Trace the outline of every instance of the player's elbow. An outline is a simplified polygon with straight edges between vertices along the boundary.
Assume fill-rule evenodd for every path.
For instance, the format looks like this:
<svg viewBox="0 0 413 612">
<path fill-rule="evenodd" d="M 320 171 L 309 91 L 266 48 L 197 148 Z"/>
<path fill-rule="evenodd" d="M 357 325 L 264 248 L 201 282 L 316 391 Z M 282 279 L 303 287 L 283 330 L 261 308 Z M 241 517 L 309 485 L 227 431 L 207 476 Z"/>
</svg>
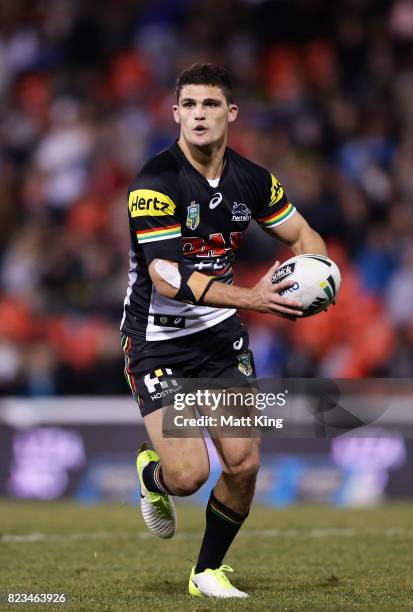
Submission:
<svg viewBox="0 0 413 612">
<path fill-rule="evenodd" d="M 178 291 L 180 284 L 180 277 L 177 265 L 169 261 L 161 259 L 154 259 L 149 266 L 149 273 L 154 286 L 157 293 L 163 297 L 173 299 Z"/>
<path fill-rule="evenodd" d="M 318 232 L 317 232 L 307 224 L 305 224 L 299 234 L 298 239 L 290 246 L 295 254 L 315 253 L 328 256 L 326 244 Z"/>
<path fill-rule="evenodd" d="M 155 289 L 158 294 L 163 297 L 173 299 L 175 296 L 177 292 L 176 290 L 166 283 L 162 281 L 154 283 Z"/>
</svg>

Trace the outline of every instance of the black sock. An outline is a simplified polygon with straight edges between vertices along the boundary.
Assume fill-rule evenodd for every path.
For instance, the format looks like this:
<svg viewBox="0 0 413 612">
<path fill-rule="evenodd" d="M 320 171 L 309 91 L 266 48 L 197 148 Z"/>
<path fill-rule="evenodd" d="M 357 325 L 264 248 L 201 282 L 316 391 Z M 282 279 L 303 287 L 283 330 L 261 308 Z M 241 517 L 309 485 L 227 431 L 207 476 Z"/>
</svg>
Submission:
<svg viewBox="0 0 413 612">
<path fill-rule="evenodd" d="M 230 546 L 244 521 L 247 517 L 248 513 L 244 515 L 237 514 L 215 498 L 213 490 L 212 489 L 206 510 L 206 527 L 195 571 L 195 573 L 201 572 L 208 568 L 213 569 L 220 567 L 225 556 Z"/>
<path fill-rule="evenodd" d="M 143 470 L 142 475 L 143 481 L 148 491 L 153 492 L 164 494 L 164 493 L 171 494 L 163 478 L 162 467 L 159 461 L 151 461 Z"/>
</svg>

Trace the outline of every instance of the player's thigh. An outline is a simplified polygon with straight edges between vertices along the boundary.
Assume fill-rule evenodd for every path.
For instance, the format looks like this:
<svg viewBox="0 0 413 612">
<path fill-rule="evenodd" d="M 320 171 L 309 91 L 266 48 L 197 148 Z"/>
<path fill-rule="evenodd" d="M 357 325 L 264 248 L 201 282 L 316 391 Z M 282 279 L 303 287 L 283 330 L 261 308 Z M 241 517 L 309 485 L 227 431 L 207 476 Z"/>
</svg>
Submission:
<svg viewBox="0 0 413 612">
<path fill-rule="evenodd" d="M 160 458 L 164 472 L 169 479 L 178 489 L 181 482 L 198 485 L 209 476 L 209 460 L 204 440 L 198 428 L 191 436 L 175 438 L 163 434 L 163 420 L 166 404 L 182 389 L 178 381 L 185 377 L 185 365 L 190 360 L 191 352 L 182 348 L 181 344 L 173 341 L 150 343 L 122 335 L 122 346 L 125 356 L 125 375 L 139 408 L 151 441 Z"/>
<path fill-rule="evenodd" d="M 203 436 L 200 431 L 198 437 L 182 437 L 176 438 L 170 437 L 166 437 L 163 432 L 163 410 L 159 409 L 143 417 L 148 434 L 155 449 L 159 456 L 164 471 L 167 477 L 176 482 L 182 480 L 187 483 L 194 480 L 198 482 L 205 482 L 209 474 L 209 460 L 208 453 Z"/>
<path fill-rule="evenodd" d="M 222 466 L 224 472 L 235 476 L 240 475 L 254 476 L 258 471 L 260 463 L 260 443 L 261 441 L 259 437 L 243 438 L 217 437 L 212 439 L 218 453 Z"/>
<path fill-rule="evenodd" d="M 208 379 L 213 388 L 215 379 L 230 384 L 230 388 L 226 389 L 227 393 L 233 391 L 240 395 L 254 393 L 256 375 L 254 361 L 252 352 L 249 348 L 249 337 L 246 327 L 242 324 L 238 315 L 234 315 L 210 330 L 210 345 L 206 347 L 209 351 L 209 358 L 205 360 L 198 374 L 199 377 Z M 243 438 L 227 437 L 210 430 L 211 437 L 219 455 L 224 472 L 234 474 L 256 473 L 259 466 L 259 455 L 260 439 L 257 435 L 257 431 L 251 431 L 251 436 Z M 247 405 L 237 407 L 233 414 L 234 417 L 250 416 L 250 410 Z M 218 409 L 218 416 L 224 414 L 228 416 L 228 408 Z"/>
</svg>

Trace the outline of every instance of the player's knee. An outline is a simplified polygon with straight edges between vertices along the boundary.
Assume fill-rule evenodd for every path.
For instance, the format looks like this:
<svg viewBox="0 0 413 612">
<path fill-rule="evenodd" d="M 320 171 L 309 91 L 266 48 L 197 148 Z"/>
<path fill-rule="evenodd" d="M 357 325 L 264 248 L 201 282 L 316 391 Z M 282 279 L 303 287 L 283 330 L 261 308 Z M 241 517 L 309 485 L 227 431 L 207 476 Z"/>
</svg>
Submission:
<svg viewBox="0 0 413 612">
<path fill-rule="evenodd" d="M 225 472 L 229 475 L 236 478 L 245 479 L 249 479 L 253 478 L 257 475 L 260 466 L 260 462 L 258 454 L 252 454 L 235 461 L 231 462 L 226 466 Z"/>
<path fill-rule="evenodd" d="M 174 494 L 180 496 L 189 496 L 196 492 L 206 481 L 209 475 L 207 471 L 203 471 L 195 472 L 187 470 L 181 470 L 170 475 L 168 481 Z"/>
</svg>

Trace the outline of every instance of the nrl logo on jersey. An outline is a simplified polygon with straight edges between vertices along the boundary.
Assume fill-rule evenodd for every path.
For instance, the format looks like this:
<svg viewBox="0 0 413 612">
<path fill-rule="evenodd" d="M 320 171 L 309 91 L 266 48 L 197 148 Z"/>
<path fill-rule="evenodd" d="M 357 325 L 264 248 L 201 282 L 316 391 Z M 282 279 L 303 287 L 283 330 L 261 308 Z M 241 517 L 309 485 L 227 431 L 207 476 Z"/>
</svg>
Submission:
<svg viewBox="0 0 413 612">
<path fill-rule="evenodd" d="M 251 354 L 249 351 L 237 356 L 238 364 L 238 368 L 240 372 L 246 376 L 250 376 L 253 372 L 253 367 L 251 361 Z"/>
<path fill-rule="evenodd" d="M 233 206 L 232 215 L 232 221 L 250 221 L 251 217 L 251 212 L 248 208 L 244 203 L 240 203 L 234 202 Z"/>
<path fill-rule="evenodd" d="M 197 228 L 200 222 L 200 205 L 193 200 L 187 208 L 187 214 L 186 225 L 189 229 L 194 230 Z"/>
</svg>

